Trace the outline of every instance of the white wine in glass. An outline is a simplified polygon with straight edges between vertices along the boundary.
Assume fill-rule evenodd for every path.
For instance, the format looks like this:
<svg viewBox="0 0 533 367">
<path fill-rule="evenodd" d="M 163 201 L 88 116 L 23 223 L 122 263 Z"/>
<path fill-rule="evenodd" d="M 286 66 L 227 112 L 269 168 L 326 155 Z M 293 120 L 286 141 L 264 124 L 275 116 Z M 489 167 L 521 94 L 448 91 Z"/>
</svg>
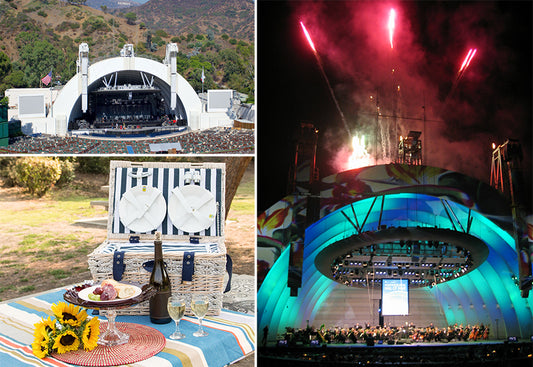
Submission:
<svg viewBox="0 0 533 367">
<path fill-rule="evenodd" d="M 169 336 L 170 339 L 181 339 L 186 338 L 184 334 L 180 332 L 179 327 L 179 321 L 183 316 L 185 312 L 185 302 L 181 299 L 175 295 L 172 295 L 168 300 L 167 306 L 168 312 L 170 316 L 174 321 L 176 326 L 174 333 Z"/>
<path fill-rule="evenodd" d="M 193 333 L 194 336 L 199 337 L 207 336 L 208 334 L 203 328 L 202 321 L 206 314 L 208 310 L 209 304 L 207 296 L 202 294 L 193 294 L 191 302 L 191 308 L 196 317 L 199 319 L 199 329 Z"/>
</svg>

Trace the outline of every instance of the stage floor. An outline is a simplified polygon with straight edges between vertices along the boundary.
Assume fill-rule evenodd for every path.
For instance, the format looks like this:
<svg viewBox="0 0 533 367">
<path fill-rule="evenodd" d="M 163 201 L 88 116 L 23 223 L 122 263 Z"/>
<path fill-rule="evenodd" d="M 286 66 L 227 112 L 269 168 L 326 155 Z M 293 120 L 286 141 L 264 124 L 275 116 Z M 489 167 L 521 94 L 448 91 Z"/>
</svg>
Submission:
<svg viewBox="0 0 533 367">
<path fill-rule="evenodd" d="M 508 340 L 488 340 L 466 341 L 456 341 L 454 340 L 450 342 L 421 342 L 403 341 L 399 343 L 391 344 L 385 343 L 387 342 L 380 343 L 376 341 L 372 347 L 422 347 L 455 346 L 476 345 L 499 344 L 508 343 Z M 347 343 L 343 344 L 339 343 L 322 343 L 318 345 L 306 345 L 299 343 L 289 347 L 295 348 L 299 347 L 306 348 L 320 347 L 327 346 L 327 348 L 358 348 L 369 347 L 365 342 L 361 342 L 359 343 Z M 278 347 L 278 342 L 268 342 L 266 347 Z M 519 338 L 518 342 L 529 342 L 529 340 L 520 340 Z"/>
<path fill-rule="evenodd" d="M 405 342 L 397 344 L 393 344 L 381 343 L 375 342 L 374 347 L 429 347 L 452 346 L 477 345 L 498 344 L 502 344 L 508 341 L 500 340 L 479 340 L 475 341 L 462 341 L 440 342 Z M 326 344 L 328 348 L 332 348 L 361 347 L 369 347 L 364 343 L 337 344 Z"/>
</svg>

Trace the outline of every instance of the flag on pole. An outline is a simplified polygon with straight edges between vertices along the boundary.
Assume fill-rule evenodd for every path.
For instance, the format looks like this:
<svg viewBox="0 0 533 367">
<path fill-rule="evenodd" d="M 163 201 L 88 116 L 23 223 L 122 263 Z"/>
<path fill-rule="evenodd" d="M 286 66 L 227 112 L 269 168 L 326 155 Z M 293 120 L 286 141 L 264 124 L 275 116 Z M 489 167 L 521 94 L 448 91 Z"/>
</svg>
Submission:
<svg viewBox="0 0 533 367">
<path fill-rule="evenodd" d="M 50 71 L 46 76 L 41 79 L 41 82 L 46 85 L 47 85 L 51 82 L 52 78 L 52 71 Z"/>
<path fill-rule="evenodd" d="M 205 78 L 204 69 L 202 67 L 202 71 L 201 80 L 203 84 L 205 80 Z"/>
</svg>

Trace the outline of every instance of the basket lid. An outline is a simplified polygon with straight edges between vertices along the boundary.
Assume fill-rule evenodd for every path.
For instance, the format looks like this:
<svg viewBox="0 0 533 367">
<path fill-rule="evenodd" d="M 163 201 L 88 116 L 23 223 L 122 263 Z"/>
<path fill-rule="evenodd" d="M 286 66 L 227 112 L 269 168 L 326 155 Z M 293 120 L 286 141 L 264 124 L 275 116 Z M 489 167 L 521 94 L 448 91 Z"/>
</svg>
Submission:
<svg viewBox="0 0 533 367">
<path fill-rule="evenodd" d="M 154 231 L 160 231 L 165 237 L 194 236 L 222 237 L 224 232 L 225 200 L 225 163 L 176 163 L 111 161 L 110 170 L 110 183 L 108 233 L 109 239 L 126 239 L 133 234 L 152 239 Z"/>
</svg>

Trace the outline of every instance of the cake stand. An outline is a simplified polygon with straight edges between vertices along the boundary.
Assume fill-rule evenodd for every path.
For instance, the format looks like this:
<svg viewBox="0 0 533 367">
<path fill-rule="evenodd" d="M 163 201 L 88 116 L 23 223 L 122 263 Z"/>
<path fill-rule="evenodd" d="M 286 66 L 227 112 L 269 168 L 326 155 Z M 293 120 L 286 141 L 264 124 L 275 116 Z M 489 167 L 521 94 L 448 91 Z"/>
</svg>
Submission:
<svg viewBox="0 0 533 367">
<path fill-rule="evenodd" d="M 149 300 L 157 291 L 155 288 L 148 284 L 146 284 L 140 287 L 142 291 L 140 294 L 134 297 L 125 299 L 117 299 L 110 301 L 91 301 L 83 299 L 79 297 L 79 291 L 91 285 L 75 287 L 66 291 L 63 297 L 69 303 L 89 309 L 95 309 L 104 311 L 108 320 L 107 330 L 99 336 L 98 345 L 109 346 L 114 346 L 124 344 L 129 341 L 129 335 L 118 330 L 115 324 L 115 319 L 117 315 L 117 310 L 124 308 Z"/>
</svg>

